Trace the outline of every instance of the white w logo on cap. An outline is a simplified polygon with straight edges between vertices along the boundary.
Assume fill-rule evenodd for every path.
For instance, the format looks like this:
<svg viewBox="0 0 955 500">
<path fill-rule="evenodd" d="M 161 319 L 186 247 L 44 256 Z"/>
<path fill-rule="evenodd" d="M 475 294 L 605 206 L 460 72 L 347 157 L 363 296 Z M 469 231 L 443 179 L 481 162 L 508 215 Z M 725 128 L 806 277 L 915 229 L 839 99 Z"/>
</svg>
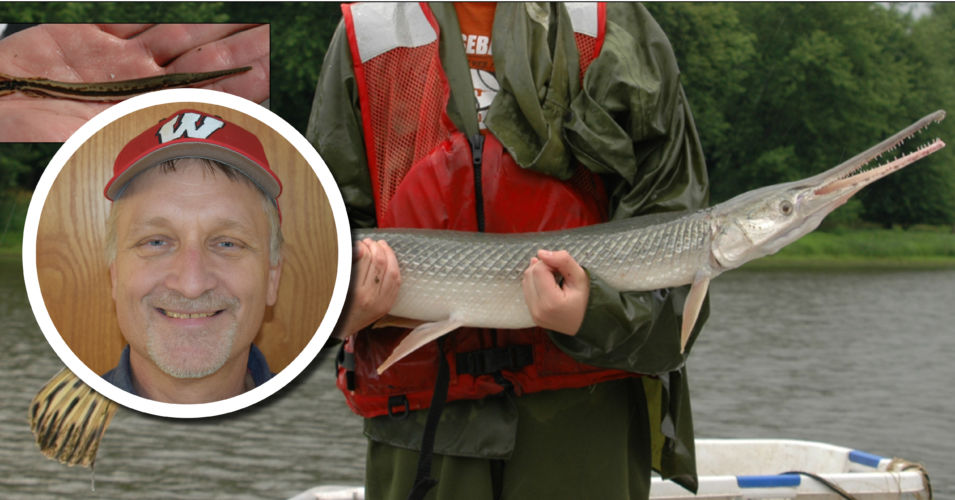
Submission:
<svg viewBox="0 0 955 500">
<path fill-rule="evenodd" d="M 206 139 L 214 132 L 224 126 L 224 122 L 215 118 L 197 113 L 191 112 L 187 112 L 182 114 L 174 116 L 161 127 L 157 133 L 161 143 L 169 142 L 184 137 Z M 202 118 L 201 125 L 198 121 Z"/>
</svg>

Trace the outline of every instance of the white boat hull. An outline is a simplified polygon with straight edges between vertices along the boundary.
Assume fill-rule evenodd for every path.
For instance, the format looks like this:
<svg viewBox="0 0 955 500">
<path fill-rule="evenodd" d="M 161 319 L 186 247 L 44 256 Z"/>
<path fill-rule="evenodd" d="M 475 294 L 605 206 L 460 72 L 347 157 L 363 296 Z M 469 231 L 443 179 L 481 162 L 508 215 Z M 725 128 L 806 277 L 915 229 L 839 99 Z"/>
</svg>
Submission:
<svg viewBox="0 0 955 500">
<path fill-rule="evenodd" d="M 928 499 L 925 472 L 920 466 L 903 460 L 886 458 L 847 448 L 809 441 L 760 439 L 701 439 L 696 441 L 697 465 L 700 484 L 698 493 L 694 495 L 677 484 L 654 477 L 652 481 L 650 498 L 657 500 L 686 499 L 712 500 L 779 499 L 842 499 L 824 481 L 835 485 L 858 500 Z M 363 488 L 352 486 L 318 486 L 296 496 L 290 500 L 364 500 Z M 822 482 L 808 475 L 788 473 L 792 471 L 803 472 L 818 476 Z"/>
</svg>

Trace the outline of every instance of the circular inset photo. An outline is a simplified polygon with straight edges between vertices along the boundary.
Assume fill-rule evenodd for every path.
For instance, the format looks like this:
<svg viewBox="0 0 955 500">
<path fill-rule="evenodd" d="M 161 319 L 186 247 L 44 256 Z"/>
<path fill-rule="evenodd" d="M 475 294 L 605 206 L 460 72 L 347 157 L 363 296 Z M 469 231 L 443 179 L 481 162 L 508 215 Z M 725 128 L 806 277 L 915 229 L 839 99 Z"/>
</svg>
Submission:
<svg viewBox="0 0 955 500">
<path fill-rule="evenodd" d="M 309 143 L 287 123 L 263 107 L 233 95 L 206 90 L 186 89 L 156 92 L 124 101 L 93 118 L 63 145 L 42 176 L 29 208 L 24 237 L 24 274 L 30 302 L 44 335 L 69 369 L 97 392 L 127 407 L 155 415 L 186 418 L 220 415 L 260 402 L 292 380 L 312 361 L 328 338 L 341 312 L 351 267 L 350 234 L 342 198 L 327 167 Z"/>
</svg>

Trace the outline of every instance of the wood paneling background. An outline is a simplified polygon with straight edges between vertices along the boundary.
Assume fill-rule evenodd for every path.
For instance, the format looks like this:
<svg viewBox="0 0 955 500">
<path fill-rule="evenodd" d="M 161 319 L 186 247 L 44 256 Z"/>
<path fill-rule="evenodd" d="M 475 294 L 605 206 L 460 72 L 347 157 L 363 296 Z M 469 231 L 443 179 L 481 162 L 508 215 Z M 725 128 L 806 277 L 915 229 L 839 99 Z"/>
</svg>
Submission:
<svg viewBox="0 0 955 500">
<path fill-rule="evenodd" d="M 284 189 L 279 198 L 285 242 L 283 269 L 277 303 L 266 314 L 264 323 L 255 341 L 265 354 L 273 372 L 279 372 L 298 355 L 314 334 L 326 312 L 334 286 L 338 253 L 336 231 L 330 205 L 323 187 L 308 164 L 286 140 L 264 123 L 235 110 L 201 103 L 177 103 L 151 107 L 131 114 L 110 124 L 87 141 L 66 164 L 53 184 L 42 210 L 37 239 L 37 270 L 43 299 L 57 330 L 74 353 L 94 371 L 101 374 L 114 367 L 125 344 L 116 321 L 104 248 L 109 201 L 103 196 L 103 189 L 110 178 L 115 157 L 126 142 L 159 121 L 182 109 L 194 109 L 218 115 L 255 133 L 264 145 L 271 167 L 281 179 Z"/>
</svg>

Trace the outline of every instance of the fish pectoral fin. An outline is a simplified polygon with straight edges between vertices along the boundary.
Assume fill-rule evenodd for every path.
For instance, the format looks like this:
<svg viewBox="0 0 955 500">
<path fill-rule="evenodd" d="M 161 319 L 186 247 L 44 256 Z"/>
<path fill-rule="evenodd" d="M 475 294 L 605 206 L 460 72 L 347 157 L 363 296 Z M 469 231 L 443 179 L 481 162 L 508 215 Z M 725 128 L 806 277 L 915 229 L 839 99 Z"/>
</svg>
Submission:
<svg viewBox="0 0 955 500">
<path fill-rule="evenodd" d="M 442 321 L 425 323 L 418 326 L 407 335 L 395 348 L 389 356 L 377 369 L 378 374 L 382 373 L 395 363 L 409 354 L 426 344 L 463 325 L 463 322 L 453 317 Z"/>
<path fill-rule="evenodd" d="M 100 441 L 117 408 L 117 404 L 93 390 L 68 369 L 64 368 L 41 389 L 32 401 L 30 409 L 30 418 L 31 428 L 41 452 L 47 457 L 69 465 L 93 466 Z"/>
<path fill-rule="evenodd" d="M 373 329 L 389 327 L 396 327 L 413 329 L 427 323 L 425 321 L 406 318 L 398 316 L 385 315 L 385 316 L 376 321 L 372 326 Z"/>
<path fill-rule="evenodd" d="M 683 320 L 681 330 L 681 336 L 680 353 L 683 353 L 697 320 L 710 283 L 710 277 L 702 275 L 697 275 L 692 285 L 689 293 L 685 301 L 683 311 Z"/>
</svg>

